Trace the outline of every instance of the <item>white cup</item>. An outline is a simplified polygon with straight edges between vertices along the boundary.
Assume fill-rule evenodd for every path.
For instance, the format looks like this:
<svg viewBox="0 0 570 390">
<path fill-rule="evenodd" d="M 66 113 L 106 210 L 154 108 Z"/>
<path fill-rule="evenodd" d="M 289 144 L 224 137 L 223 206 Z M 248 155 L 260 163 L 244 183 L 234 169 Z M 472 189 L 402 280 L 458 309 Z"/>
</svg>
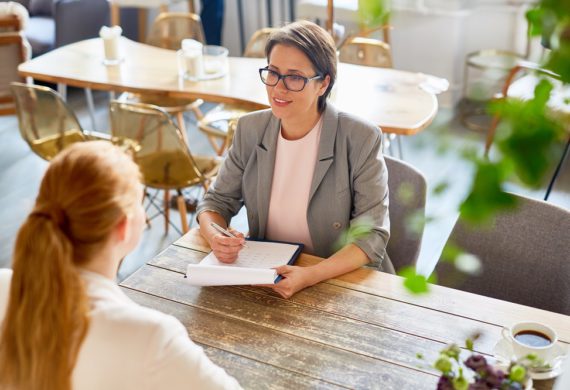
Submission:
<svg viewBox="0 0 570 390">
<path fill-rule="evenodd" d="M 537 322 L 529 321 L 517 323 L 508 328 L 503 328 L 502 333 L 503 338 L 508 341 L 512 347 L 514 354 L 517 359 L 521 359 L 530 354 L 534 355 L 545 363 L 550 363 L 555 356 L 558 337 L 555 331 L 548 326 Z M 538 341 L 538 343 L 534 343 L 531 341 Z"/>
<path fill-rule="evenodd" d="M 120 52 L 120 40 L 122 33 L 121 27 L 117 26 L 110 27 L 102 26 L 99 32 L 99 35 L 103 42 L 104 55 L 104 59 L 103 63 L 106 65 L 116 65 L 120 63 L 122 59 Z"/>
<path fill-rule="evenodd" d="M 111 65 L 111 64 L 120 62 L 121 58 L 119 48 L 119 37 L 112 37 L 104 39 L 103 38 L 104 48 L 105 63 Z"/>
<path fill-rule="evenodd" d="M 203 56 L 202 54 L 203 46 L 200 42 L 190 39 L 184 39 L 182 42 L 182 49 L 177 52 L 178 72 L 181 77 L 195 81 L 200 79 L 204 75 L 203 64 Z"/>
</svg>

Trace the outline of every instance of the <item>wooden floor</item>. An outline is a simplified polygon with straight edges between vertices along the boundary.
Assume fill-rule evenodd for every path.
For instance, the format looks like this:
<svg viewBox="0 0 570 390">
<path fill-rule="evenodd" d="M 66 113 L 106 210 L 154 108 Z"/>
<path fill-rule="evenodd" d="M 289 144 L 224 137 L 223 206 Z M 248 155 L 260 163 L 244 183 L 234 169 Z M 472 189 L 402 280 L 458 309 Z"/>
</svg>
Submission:
<svg viewBox="0 0 570 390">
<path fill-rule="evenodd" d="M 430 189 L 444 180 L 450 184 L 448 191 L 438 195 L 428 192 L 427 215 L 434 220 L 426 226 L 418 267 L 424 273 L 431 272 L 455 221 L 457 205 L 466 193 L 471 173 L 470 165 L 459 157 L 460 149 L 468 145 L 482 151 L 482 135 L 464 129 L 455 118 L 451 110 L 442 109 L 433 124 L 423 132 L 415 136 L 403 139 L 404 159 L 425 173 Z M 16 116 L 0 117 L 0 205 L 0 268 L 9 266 L 14 241 L 18 228 L 32 208 L 41 178 L 47 163 L 34 154 L 20 136 Z M 150 228 L 146 230 L 138 248 L 124 260 L 119 273 L 120 281 L 129 275 L 180 236 L 171 228 L 168 235 L 164 234 L 164 222 L 160 217 L 153 220 Z M 551 203 L 570 209 L 570 158 L 567 158 L 561 175 L 550 198 Z M 205 137 L 197 130 L 194 118 L 188 113 L 187 120 L 189 141 L 193 153 L 204 154 L 213 153 Z M 68 102 L 77 114 L 85 129 L 94 129 L 85 106 L 85 98 L 81 90 L 72 89 L 68 93 Z M 104 93 L 95 93 L 97 131 L 108 131 L 108 95 Z M 508 190 L 541 199 L 545 190 L 535 191 L 524 189 L 512 184 Z M 232 222 L 238 229 L 247 230 L 246 216 L 242 213 Z M 175 210 L 170 214 L 174 223 L 179 226 L 179 216 Z M 205 111 L 213 106 L 205 105 Z M 441 144 L 448 146 L 443 151 Z"/>
</svg>

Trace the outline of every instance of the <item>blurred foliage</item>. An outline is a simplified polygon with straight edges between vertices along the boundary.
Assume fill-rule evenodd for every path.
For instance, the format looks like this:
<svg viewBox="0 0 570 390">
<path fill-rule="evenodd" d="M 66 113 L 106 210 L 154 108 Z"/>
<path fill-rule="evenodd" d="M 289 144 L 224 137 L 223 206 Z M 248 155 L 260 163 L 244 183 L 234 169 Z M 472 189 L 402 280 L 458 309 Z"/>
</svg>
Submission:
<svg viewBox="0 0 570 390">
<path fill-rule="evenodd" d="M 334 250 L 338 250 L 347 245 L 354 243 L 360 239 L 366 238 L 372 231 L 374 227 L 374 223 L 372 219 L 366 216 L 355 219 L 357 220 L 353 221 L 347 230 L 342 232 L 334 246 Z"/>
<path fill-rule="evenodd" d="M 501 125 L 497 130 L 496 143 L 503 157 L 499 164 L 506 165 L 512 165 L 518 178 L 525 184 L 536 189 L 542 184 L 544 178 L 559 156 L 555 149 L 564 134 L 564 128 L 561 122 L 552 116 L 546 106 L 553 87 L 550 81 L 542 78 L 535 89 L 534 98 L 526 101 L 515 99 L 504 99 L 490 103 L 489 112 L 500 115 L 502 120 Z"/>
<path fill-rule="evenodd" d="M 391 0 L 358 0 L 359 20 L 361 25 L 363 25 L 370 29 L 371 28 L 378 27 L 387 24 L 390 18 Z"/>
<path fill-rule="evenodd" d="M 460 212 L 462 216 L 466 221 L 474 223 L 484 223 L 490 218 L 499 210 L 506 208 L 513 208 L 515 205 L 515 198 L 503 190 L 503 184 L 506 177 L 511 168 L 510 164 L 500 163 L 494 163 L 481 159 L 476 159 L 474 162 L 476 170 L 471 189 L 467 197 L 460 206 Z"/>
<path fill-rule="evenodd" d="M 567 139 L 567 119 L 554 116 L 547 106 L 553 87 L 552 79 L 537 71 L 536 76 L 541 78 L 535 89 L 533 98 L 525 101 L 514 99 L 503 99 L 490 103 L 488 109 L 490 114 L 499 116 L 500 122 L 494 141 L 500 155 L 492 161 L 481 156 L 481 149 L 463 151 L 463 158 L 472 162 L 475 171 L 469 192 L 460 206 L 459 210 L 464 220 L 471 223 L 482 224 L 488 222 L 498 211 L 516 207 L 515 198 L 504 191 L 505 182 L 515 176 L 522 184 L 535 188 L 539 188 L 556 160 L 560 157 L 557 147 Z M 533 8 L 526 13 L 530 35 L 542 37 L 542 44 L 550 49 L 544 63 L 538 65 L 558 75 L 563 84 L 570 84 L 570 0 L 539 0 Z M 361 23 L 369 29 L 387 23 L 390 13 L 390 0 L 359 0 L 359 11 Z M 458 259 L 462 259 L 460 266 L 466 269 L 477 269 L 473 256 L 463 254 L 462 250 L 450 242 L 444 249 L 441 259 L 457 266 Z M 428 292 L 428 281 L 412 269 L 405 269 L 400 274 L 406 278 L 404 284 L 412 293 Z M 447 183 L 439 183 L 432 193 L 439 195 L 447 188 Z M 449 145 L 442 143 L 437 148 L 442 153 L 449 149 Z M 410 194 L 403 193 L 404 199 Z"/>
<path fill-rule="evenodd" d="M 429 291 L 428 283 L 437 283 L 437 280 L 435 274 L 433 274 L 428 278 L 425 277 L 425 275 L 418 274 L 414 266 L 409 266 L 401 269 L 397 274 L 405 278 L 404 285 L 408 291 L 414 294 L 420 294 L 425 293 Z"/>
</svg>

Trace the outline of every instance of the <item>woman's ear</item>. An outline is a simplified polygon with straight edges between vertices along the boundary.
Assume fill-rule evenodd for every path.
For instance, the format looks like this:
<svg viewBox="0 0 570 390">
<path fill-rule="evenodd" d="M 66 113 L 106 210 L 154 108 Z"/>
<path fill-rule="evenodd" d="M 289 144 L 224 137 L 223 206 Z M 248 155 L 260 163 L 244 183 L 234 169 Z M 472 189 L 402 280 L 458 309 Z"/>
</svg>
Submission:
<svg viewBox="0 0 570 390">
<path fill-rule="evenodd" d="M 321 82 L 321 87 L 319 91 L 319 96 L 323 96 L 327 89 L 330 83 L 330 76 L 328 75 L 326 75 L 322 83 Z"/>
<path fill-rule="evenodd" d="M 115 227 L 114 232 L 116 237 L 118 241 L 124 241 L 127 239 L 128 231 L 128 218 L 124 215 L 119 222 Z"/>
</svg>

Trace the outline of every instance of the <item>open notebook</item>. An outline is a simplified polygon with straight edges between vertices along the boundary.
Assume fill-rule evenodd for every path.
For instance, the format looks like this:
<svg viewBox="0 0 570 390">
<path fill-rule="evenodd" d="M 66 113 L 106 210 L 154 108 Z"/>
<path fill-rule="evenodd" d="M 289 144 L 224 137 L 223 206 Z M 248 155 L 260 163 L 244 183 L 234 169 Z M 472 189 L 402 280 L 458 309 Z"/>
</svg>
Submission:
<svg viewBox="0 0 570 390">
<path fill-rule="evenodd" d="M 198 264 L 188 264 L 186 274 L 187 280 L 190 284 L 198 286 L 239 285 L 262 284 L 275 284 L 280 278 L 273 268 L 294 263 L 303 248 L 303 244 L 282 243 L 278 242 L 247 240 L 247 247 L 242 248 L 236 261 L 230 264 L 220 262 L 212 251 Z"/>
</svg>

